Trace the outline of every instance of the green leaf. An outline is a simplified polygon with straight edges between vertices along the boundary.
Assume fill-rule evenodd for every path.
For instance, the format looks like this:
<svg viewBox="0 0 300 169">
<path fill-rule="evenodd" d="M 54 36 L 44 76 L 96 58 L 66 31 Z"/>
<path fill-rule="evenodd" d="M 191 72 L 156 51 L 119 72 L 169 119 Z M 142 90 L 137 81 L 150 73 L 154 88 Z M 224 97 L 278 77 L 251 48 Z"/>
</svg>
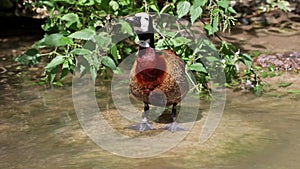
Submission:
<svg viewBox="0 0 300 169">
<path fill-rule="evenodd" d="M 62 87 L 63 85 L 63 83 L 59 81 L 54 82 L 52 84 L 56 86 Z"/>
<path fill-rule="evenodd" d="M 42 46 L 55 47 L 68 45 L 72 45 L 73 43 L 73 42 L 70 38 L 66 37 L 59 33 L 54 33 L 56 34 L 46 35 L 45 36 L 45 37 L 37 43 L 36 42 L 35 46 Z"/>
<path fill-rule="evenodd" d="M 87 62 L 89 65 L 94 65 L 94 59 L 92 58 L 95 58 L 91 55 L 83 55 L 83 57 Z"/>
<path fill-rule="evenodd" d="M 132 36 L 134 35 L 132 28 L 128 22 L 121 20 L 120 19 L 121 28 L 121 32 L 126 34 L 126 33 Z"/>
<path fill-rule="evenodd" d="M 261 73 L 261 77 L 264 78 L 268 77 L 268 72 L 264 71 Z"/>
<path fill-rule="evenodd" d="M 276 76 L 277 74 L 274 72 L 270 72 L 269 75 L 271 78 Z"/>
<path fill-rule="evenodd" d="M 96 34 L 96 32 L 92 29 L 87 28 L 76 32 L 75 32 L 68 36 L 68 37 L 76 39 L 85 40 L 92 40 Z"/>
<path fill-rule="evenodd" d="M 278 3 L 278 8 L 279 8 L 285 12 L 289 12 L 293 9 L 290 8 L 290 3 L 289 2 L 284 0 L 280 0 Z"/>
<path fill-rule="evenodd" d="M 50 63 L 48 63 L 45 67 L 46 71 L 50 71 L 49 72 L 53 69 L 57 67 L 59 65 L 63 63 L 64 63 L 64 56 L 60 55 L 58 55 L 53 59 L 52 59 Z"/>
<path fill-rule="evenodd" d="M 212 10 L 211 13 L 213 16 L 219 15 L 218 14 L 223 12 L 220 8 L 216 8 Z"/>
<path fill-rule="evenodd" d="M 94 37 L 96 44 L 103 49 L 107 49 L 112 43 L 112 38 L 107 35 L 107 33 L 101 32 L 99 34 Z"/>
<path fill-rule="evenodd" d="M 213 17 L 212 27 L 213 31 L 213 33 L 217 32 L 219 29 L 218 30 L 219 22 L 219 15 L 217 15 Z"/>
<path fill-rule="evenodd" d="M 158 13 L 159 13 L 159 9 L 157 5 L 153 4 L 152 3 L 149 7 L 149 8 Z"/>
<path fill-rule="evenodd" d="M 208 35 L 211 35 L 215 33 L 212 26 L 209 24 L 205 24 L 204 27 L 205 30 L 207 31 Z"/>
<path fill-rule="evenodd" d="M 195 8 L 202 6 L 203 6 L 209 1 L 207 0 L 194 0 L 193 5 Z"/>
<path fill-rule="evenodd" d="M 118 0 L 119 5 L 124 6 L 129 5 L 131 0 Z"/>
<path fill-rule="evenodd" d="M 115 63 L 110 57 L 106 56 L 102 56 L 100 60 L 102 64 L 112 69 L 112 70 L 116 70 L 117 68 Z"/>
<path fill-rule="evenodd" d="M 62 66 L 62 69 L 69 69 L 69 61 L 65 59 Z"/>
<path fill-rule="evenodd" d="M 53 84 L 54 81 L 56 77 L 57 73 L 58 67 L 54 67 L 54 68 L 48 70 L 47 73 L 47 77 L 50 83 Z"/>
<path fill-rule="evenodd" d="M 208 56 L 204 58 L 206 59 L 206 60 L 211 63 L 215 62 L 219 62 L 220 60 L 217 58 L 213 56 Z"/>
<path fill-rule="evenodd" d="M 300 94 L 300 90 L 291 90 L 287 91 L 288 93 L 295 94 Z"/>
<path fill-rule="evenodd" d="M 275 71 L 275 66 L 272 64 L 271 63 L 268 67 L 268 70 L 272 72 Z"/>
<path fill-rule="evenodd" d="M 155 47 L 156 49 L 160 50 L 167 49 L 168 44 L 167 46 L 168 43 L 166 41 L 168 40 L 164 39 L 159 39 L 156 44 Z"/>
<path fill-rule="evenodd" d="M 45 1 L 43 1 L 42 4 L 51 8 L 54 6 L 53 2 Z"/>
<path fill-rule="evenodd" d="M 235 8 L 229 7 L 227 8 L 230 13 L 237 14 L 237 12 L 233 9 Z"/>
<path fill-rule="evenodd" d="M 232 51 L 236 51 L 236 50 L 235 46 L 230 43 L 225 42 L 227 41 L 222 41 L 221 46 L 219 52 L 220 53 L 224 54 L 225 55 L 234 55 L 234 52 Z M 243 59 L 243 56 L 239 56 L 242 57 Z"/>
<path fill-rule="evenodd" d="M 62 79 L 68 74 L 70 70 L 68 61 L 66 60 L 63 64 L 61 73 L 60 78 L 61 79 Z"/>
<path fill-rule="evenodd" d="M 77 14 L 73 13 L 70 13 L 63 15 L 64 16 L 60 19 L 67 21 L 76 22 L 79 18 Z"/>
<path fill-rule="evenodd" d="M 175 37 L 177 33 L 174 31 L 168 31 L 170 32 L 163 31 L 162 34 L 167 37 L 174 38 Z"/>
<path fill-rule="evenodd" d="M 278 84 L 278 87 L 287 87 L 293 84 L 294 83 L 288 82 L 282 82 Z"/>
<path fill-rule="evenodd" d="M 87 49 L 81 48 L 77 48 L 73 49 L 70 53 L 76 55 L 91 55 L 92 53 L 93 52 Z"/>
<path fill-rule="evenodd" d="M 253 60 L 251 56 L 247 54 L 240 54 L 241 58 L 242 56 L 242 61 L 247 67 L 249 70 L 252 66 L 252 62 Z"/>
<path fill-rule="evenodd" d="M 187 1 L 180 1 L 179 3 L 178 1 L 177 8 L 177 12 L 178 18 L 180 18 L 184 16 L 189 12 L 191 4 Z"/>
<path fill-rule="evenodd" d="M 171 39 L 171 41 L 175 47 L 177 47 L 188 43 L 192 41 L 191 40 L 187 38 L 183 37 L 176 37 L 175 39 Z"/>
<path fill-rule="evenodd" d="M 202 63 L 197 63 L 193 64 L 186 67 L 190 70 L 193 70 L 198 72 L 207 73 L 206 69 L 205 68 Z"/>
<path fill-rule="evenodd" d="M 86 6 L 90 6 L 94 5 L 94 0 L 80 0 L 76 3 L 78 3 L 78 5 Z"/>
<path fill-rule="evenodd" d="M 207 39 L 204 39 L 203 41 L 203 45 L 204 45 L 210 49 L 210 51 L 215 52 L 217 52 L 217 49 L 215 45 L 214 46 L 214 42 L 213 44 L 210 40 Z"/>
<path fill-rule="evenodd" d="M 75 62 L 74 58 L 70 57 L 68 57 L 67 61 L 68 59 L 69 68 L 72 72 L 75 68 L 75 65 L 74 60 Z"/>
<path fill-rule="evenodd" d="M 73 23 L 77 23 L 77 27 L 80 28 L 82 25 L 80 22 L 78 15 L 74 13 L 67 13 L 69 14 L 65 14 L 61 19 L 69 22 L 66 23 L 67 28 L 68 27 L 70 27 Z"/>
<path fill-rule="evenodd" d="M 94 0 L 97 4 L 101 4 L 102 0 Z"/>
<path fill-rule="evenodd" d="M 114 11 L 115 11 L 119 9 L 119 4 L 115 1 L 111 1 L 109 2 L 109 6 L 111 6 Z"/>
<path fill-rule="evenodd" d="M 229 6 L 229 1 L 227 0 L 220 0 L 222 1 L 217 1 L 217 4 L 221 7 L 225 9 L 227 9 Z"/>
<path fill-rule="evenodd" d="M 104 10 L 100 10 L 98 11 L 94 11 L 94 14 L 99 17 L 102 18 L 106 17 L 107 16 L 107 12 Z"/>
<path fill-rule="evenodd" d="M 110 52 L 112 55 L 115 61 L 117 62 L 118 58 L 119 60 L 118 49 L 116 45 L 113 45 L 111 48 Z"/>
<path fill-rule="evenodd" d="M 37 49 L 30 49 L 28 50 L 23 54 L 15 58 L 14 60 L 21 63 L 21 64 L 28 65 L 34 65 L 39 63 L 41 59 L 39 52 Z"/>
<path fill-rule="evenodd" d="M 58 41 L 56 45 L 58 46 L 73 45 L 74 44 L 73 40 L 67 37 L 63 36 L 64 37 L 61 37 Z"/>
<path fill-rule="evenodd" d="M 74 4 L 75 2 L 75 0 L 54 0 L 54 2 L 62 2 L 70 4 Z"/>
<path fill-rule="evenodd" d="M 271 4 L 275 1 L 272 0 L 266 0 L 267 4 Z"/>
<path fill-rule="evenodd" d="M 193 5 L 190 9 L 190 15 L 191 23 L 193 24 L 196 20 L 197 19 L 201 16 L 203 11 L 202 10 L 201 6 L 196 7 Z"/>
<path fill-rule="evenodd" d="M 174 9 L 174 4 L 170 3 L 166 5 L 161 9 L 160 14 L 165 13 L 167 13 L 169 10 Z"/>
</svg>

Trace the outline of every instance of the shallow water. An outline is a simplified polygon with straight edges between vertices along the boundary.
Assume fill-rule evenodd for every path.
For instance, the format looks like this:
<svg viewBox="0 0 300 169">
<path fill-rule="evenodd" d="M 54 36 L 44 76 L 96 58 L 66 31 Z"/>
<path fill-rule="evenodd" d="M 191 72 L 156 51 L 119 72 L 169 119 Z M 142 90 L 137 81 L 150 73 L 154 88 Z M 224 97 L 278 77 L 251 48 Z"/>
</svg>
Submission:
<svg viewBox="0 0 300 169">
<path fill-rule="evenodd" d="M 208 103 L 203 103 L 201 110 L 204 118 L 197 121 L 193 129 L 184 140 L 171 150 L 154 157 L 138 159 L 127 158 L 118 156 L 104 150 L 90 140 L 81 127 L 73 107 L 71 86 L 55 87 L 51 89 L 32 85 L 28 82 L 15 82 L 10 89 L 2 90 L 0 98 L 0 128 L 1 132 L 0 141 L 1 148 L 0 155 L 0 168 L 128 168 L 245 168 L 269 168 L 276 169 L 284 168 L 295 169 L 300 167 L 298 160 L 300 153 L 300 135 L 299 131 L 300 125 L 300 118 L 299 105 L 297 99 L 288 97 L 278 98 L 265 96 L 261 97 L 255 97 L 250 94 L 237 94 L 229 92 L 225 111 L 220 126 L 209 140 L 203 144 L 198 143 L 199 132 L 208 110 Z M 110 84 L 107 80 L 97 86 L 97 100 L 100 106 L 109 113 L 116 114 L 111 102 L 111 98 L 108 94 Z"/>
<path fill-rule="evenodd" d="M 295 169 L 300 167 L 299 157 L 300 153 L 300 131 L 299 133 L 300 125 L 300 108 L 299 101 L 300 95 L 299 94 L 288 97 L 281 98 L 271 97 L 265 96 L 261 98 L 256 98 L 252 100 L 243 100 L 243 101 L 235 99 L 235 105 L 230 105 L 232 106 L 231 110 L 234 111 L 245 120 L 252 124 L 257 125 L 271 132 L 273 136 L 272 137 L 266 136 L 269 140 L 267 146 L 262 150 L 264 151 L 257 152 L 250 156 L 244 159 L 241 163 L 237 164 L 237 168 L 249 168 L 265 169 L 269 168 L 276 169 L 280 169 L 284 168 Z M 253 147 L 254 149 L 257 147 Z"/>
<path fill-rule="evenodd" d="M 200 112 L 194 127 L 182 141 L 171 149 L 161 154 L 147 158 L 128 158 L 117 155 L 103 149 L 92 141 L 80 124 L 74 109 L 73 98 L 71 83 L 67 83 L 64 87 L 49 87 L 33 85 L 31 80 L 33 71 L 18 69 L 9 58 L 8 53 L 1 55 L 0 66 L 5 65 L 8 71 L 0 75 L 1 79 L 0 88 L 0 168 L 14 169 L 37 168 L 53 169 L 58 168 L 87 169 L 94 168 L 117 169 L 144 168 L 148 169 L 161 168 L 179 168 L 208 168 L 265 169 L 269 168 L 276 169 L 286 168 L 291 169 L 296 169 L 300 168 L 299 158 L 300 154 L 300 113 L 299 94 L 281 95 L 283 96 L 265 94 L 261 97 L 256 97 L 248 93 L 228 91 L 225 110 L 220 125 L 209 140 L 202 144 L 199 143 L 199 134 L 209 111 L 209 102 L 200 102 Z M 99 79 L 96 86 L 96 100 L 107 121 L 119 132 L 129 135 L 133 138 L 144 138 L 161 133 L 157 132 L 140 133 L 123 128 L 131 123 L 121 119 L 110 95 L 110 80 Z M 293 87 L 299 89 L 299 83 L 295 83 Z M 159 126 L 165 124 L 153 123 Z M 142 110 L 141 104 L 137 108 Z"/>
</svg>

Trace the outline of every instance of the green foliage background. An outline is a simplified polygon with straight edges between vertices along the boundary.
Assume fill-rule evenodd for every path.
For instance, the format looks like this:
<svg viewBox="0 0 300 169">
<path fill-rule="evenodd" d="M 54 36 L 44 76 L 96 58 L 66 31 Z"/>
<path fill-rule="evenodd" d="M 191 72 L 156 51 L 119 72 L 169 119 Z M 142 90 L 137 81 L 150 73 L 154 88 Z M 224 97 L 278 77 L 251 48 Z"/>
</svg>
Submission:
<svg viewBox="0 0 300 169">
<path fill-rule="evenodd" d="M 111 69 L 114 73 L 120 73 L 116 65 L 135 50 L 132 47 L 134 43 L 126 42 L 116 43 L 111 34 L 95 32 L 100 28 L 104 28 L 108 23 L 120 28 L 122 34 L 127 34 L 133 37 L 128 39 L 133 42 L 135 38 L 130 26 L 125 22 L 117 19 L 140 12 L 154 12 L 158 14 L 168 14 L 174 16 L 179 19 L 184 18 L 189 20 L 193 24 L 200 19 L 205 19 L 204 28 L 208 36 L 213 35 L 219 31 L 227 31 L 236 21 L 235 16 L 237 13 L 227 0 L 174 0 L 170 1 L 152 0 L 137 1 L 123 0 L 81 0 L 77 1 L 73 0 L 39 0 L 35 1 L 25 1 L 25 6 L 32 11 L 37 11 L 37 9 L 44 9 L 44 15 L 48 18 L 42 27 L 45 32 L 44 38 L 34 44 L 28 51 L 16 58 L 15 60 L 27 65 L 33 65 L 39 63 L 42 57 L 50 57 L 50 61 L 45 67 L 46 76 L 43 80 L 52 84 L 61 84 L 61 82 L 68 73 L 74 73 L 78 58 L 83 58 L 88 66 L 80 65 L 80 73 L 90 72 L 95 81 L 99 72 L 106 72 Z M 204 44 L 217 51 L 222 59 L 215 65 L 222 66 L 226 76 L 226 85 L 230 86 L 235 83 L 241 84 L 249 80 L 253 82 L 258 91 L 260 88 L 260 84 L 252 67 L 252 58 L 247 54 L 241 53 L 231 44 L 221 41 L 217 50 L 212 44 L 203 42 Z M 190 43 L 189 39 L 174 35 L 174 32 L 163 31 L 156 35 L 157 45 L 158 48 L 172 48 L 187 64 L 186 68 L 194 72 L 199 83 L 199 88 L 204 88 L 210 79 L 207 68 L 199 58 L 206 57 L 196 55 L 195 52 L 189 50 L 188 45 Z M 267 3 L 268 7 L 279 8 L 283 10 L 287 10 L 288 2 L 281 0 L 274 1 L 268 0 Z M 95 49 L 88 49 L 83 47 L 89 40 L 95 44 Z M 240 72 L 235 65 L 242 63 L 246 65 L 244 72 Z M 206 58 L 207 62 L 216 62 Z M 166 41 L 169 45 L 164 45 Z"/>
</svg>

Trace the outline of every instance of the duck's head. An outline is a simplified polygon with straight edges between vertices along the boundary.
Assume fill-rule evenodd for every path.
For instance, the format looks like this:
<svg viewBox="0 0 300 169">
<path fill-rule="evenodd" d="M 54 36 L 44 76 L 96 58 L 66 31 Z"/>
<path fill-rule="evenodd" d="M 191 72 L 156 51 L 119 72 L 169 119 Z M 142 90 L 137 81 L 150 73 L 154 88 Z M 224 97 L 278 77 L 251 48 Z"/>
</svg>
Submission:
<svg viewBox="0 0 300 169">
<path fill-rule="evenodd" d="M 138 13 L 133 16 L 126 17 L 125 19 L 132 27 L 134 31 L 138 36 L 140 41 L 147 41 L 149 40 L 150 47 L 154 48 L 154 34 L 153 21 L 151 16 L 147 13 Z"/>
<path fill-rule="evenodd" d="M 138 13 L 133 16 L 126 17 L 125 20 L 130 23 L 130 24 L 136 33 L 139 34 L 152 33 L 154 32 L 153 25 L 152 17 L 147 13 Z"/>
</svg>

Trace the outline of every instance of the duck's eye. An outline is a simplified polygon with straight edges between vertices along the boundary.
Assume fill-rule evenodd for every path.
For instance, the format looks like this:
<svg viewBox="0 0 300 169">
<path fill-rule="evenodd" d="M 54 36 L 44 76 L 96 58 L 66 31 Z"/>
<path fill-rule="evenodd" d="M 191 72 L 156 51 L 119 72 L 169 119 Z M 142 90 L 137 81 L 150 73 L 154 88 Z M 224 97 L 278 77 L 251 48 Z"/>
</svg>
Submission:
<svg viewBox="0 0 300 169">
<path fill-rule="evenodd" d="M 141 21 L 139 20 L 142 18 L 138 17 L 133 18 L 137 21 Z"/>
</svg>

